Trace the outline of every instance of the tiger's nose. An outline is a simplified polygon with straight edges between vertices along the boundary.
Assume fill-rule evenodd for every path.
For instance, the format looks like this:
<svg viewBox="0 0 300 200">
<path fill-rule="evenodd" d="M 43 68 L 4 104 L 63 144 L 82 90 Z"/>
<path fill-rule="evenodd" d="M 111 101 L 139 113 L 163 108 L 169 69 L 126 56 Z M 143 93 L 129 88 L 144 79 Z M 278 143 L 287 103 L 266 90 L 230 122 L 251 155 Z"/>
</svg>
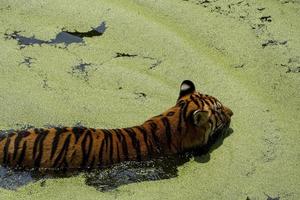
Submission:
<svg viewBox="0 0 300 200">
<path fill-rule="evenodd" d="M 231 117 L 233 114 L 232 110 L 227 107 L 225 107 L 225 113 L 229 115 Z"/>
</svg>

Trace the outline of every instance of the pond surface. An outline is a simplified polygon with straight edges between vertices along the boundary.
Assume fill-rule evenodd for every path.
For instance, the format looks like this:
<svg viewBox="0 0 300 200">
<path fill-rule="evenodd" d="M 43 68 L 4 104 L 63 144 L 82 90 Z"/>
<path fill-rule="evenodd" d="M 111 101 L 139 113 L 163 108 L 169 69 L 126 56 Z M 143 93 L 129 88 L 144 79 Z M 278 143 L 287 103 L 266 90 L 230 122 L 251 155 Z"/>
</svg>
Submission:
<svg viewBox="0 0 300 200">
<path fill-rule="evenodd" d="M 64 174 L 59 172 L 47 173 L 16 171 L 0 168 L 0 199 L 179 199 L 243 199 L 247 200 L 266 199 L 300 200 L 300 166 L 299 131 L 300 95 L 299 91 L 300 47 L 300 3 L 294 0 L 268 0 L 264 1 L 244 0 L 223 0 L 205 1 L 197 0 L 119 1 L 115 0 L 83 1 L 75 0 L 71 1 L 1 0 L 0 8 L 0 130 L 20 129 L 31 127 L 84 125 L 88 127 L 107 128 L 129 127 L 140 124 L 152 116 L 157 115 L 174 105 L 178 96 L 180 83 L 186 79 L 193 80 L 198 91 L 215 96 L 234 111 L 231 127 L 234 132 L 216 148 L 200 155 L 186 154 L 180 157 L 166 158 L 139 163 L 128 162 L 105 169 Z"/>
</svg>

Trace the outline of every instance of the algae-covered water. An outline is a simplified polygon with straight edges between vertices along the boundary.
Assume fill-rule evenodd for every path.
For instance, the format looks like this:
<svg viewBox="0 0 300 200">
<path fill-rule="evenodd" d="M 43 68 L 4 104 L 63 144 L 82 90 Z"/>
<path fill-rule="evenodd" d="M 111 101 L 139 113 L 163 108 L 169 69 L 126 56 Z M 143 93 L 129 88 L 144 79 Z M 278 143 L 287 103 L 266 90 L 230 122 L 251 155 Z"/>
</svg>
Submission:
<svg viewBox="0 0 300 200">
<path fill-rule="evenodd" d="M 73 1 L 45 0 L 0 0 L 0 129 L 5 130 L 21 128 L 65 125 L 69 126 L 80 125 L 105 128 L 126 127 L 138 124 L 174 105 L 179 91 L 179 84 L 185 79 L 193 80 L 199 91 L 215 96 L 233 110 L 232 132 L 219 147 L 202 156 L 191 156 L 179 164 L 170 160 L 164 161 L 170 165 L 166 170 L 148 163 L 138 166 L 116 166 L 109 175 L 79 172 L 75 175 L 36 179 L 27 172 L 14 172 L 0 167 L 0 199 L 184 199 L 242 199 L 247 200 L 274 199 L 300 199 L 300 116 L 300 76 L 300 2 L 296 0 L 233 0 L 99 0 Z M 97 180 L 118 180 L 119 171 L 127 177 L 134 177 L 130 184 L 121 184 L 104 192 L 97 187 Z M 146 172 L 147 178 L 139 175 Z"/>
</svg>

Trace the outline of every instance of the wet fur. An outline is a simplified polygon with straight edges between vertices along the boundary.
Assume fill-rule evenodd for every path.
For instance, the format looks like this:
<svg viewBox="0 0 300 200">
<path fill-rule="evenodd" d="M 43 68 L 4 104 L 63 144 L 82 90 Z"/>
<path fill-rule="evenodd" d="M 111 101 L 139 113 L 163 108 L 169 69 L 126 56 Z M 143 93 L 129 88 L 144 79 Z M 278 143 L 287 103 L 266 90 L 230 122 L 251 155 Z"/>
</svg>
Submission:
<svg viewBox="0 0 300 200">
<path fill-rule="evenodd" d="M 11 133 L 0 137 L 0 165 L 15 168 L 52 168 L 56 169 L 67 168 L 93 168 L 109 165 L 127 160 L 145 160 L 163 155 L 169 155 L 179 153 L 195 147 L 199 147 L 205 145 L 211 135 L 215 132 L 228 128 L 232 113 L 230 109 L 222 105 L 216 98 L 196 92 L 194 84 L 190 81 L 184 81 L 181 85 L 180 95 L 175 106 L 172 107 L 163 113 L 148 120 L 141 125 L 128 128 L 112 129 L 99 129 L 80 127 L 60 127 L 45 129 L 32 129 L 17 131 Z"/>
</svg>

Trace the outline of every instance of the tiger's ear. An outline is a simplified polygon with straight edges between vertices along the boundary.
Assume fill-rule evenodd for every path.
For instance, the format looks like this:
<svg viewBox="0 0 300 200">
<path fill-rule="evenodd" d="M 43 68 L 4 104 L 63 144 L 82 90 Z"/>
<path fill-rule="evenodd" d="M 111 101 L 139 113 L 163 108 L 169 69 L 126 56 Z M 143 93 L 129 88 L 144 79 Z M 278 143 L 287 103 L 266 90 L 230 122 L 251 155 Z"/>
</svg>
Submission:
<svg viewBox="0 0 300 200">
<path fill-rule="evenodd" d="M 193 82 L 189 80 L 184 80 L 181 84 L 180 88 L 180 92 L 179 97 L 178 99 L 188 94 L 190 94 L 194 92 L 195 90 L 195 86 Z"/>
<path fill-rule="evenodd" d="M 208 112 L 204 111 L 202 111 L 198 109 L 199 110 L 195 110 L 193 113 L 193 121 L 194 125 L 198 126 L 199 127 L 207 122 L 209 118 L 208 116 Z"/>
</svg>

